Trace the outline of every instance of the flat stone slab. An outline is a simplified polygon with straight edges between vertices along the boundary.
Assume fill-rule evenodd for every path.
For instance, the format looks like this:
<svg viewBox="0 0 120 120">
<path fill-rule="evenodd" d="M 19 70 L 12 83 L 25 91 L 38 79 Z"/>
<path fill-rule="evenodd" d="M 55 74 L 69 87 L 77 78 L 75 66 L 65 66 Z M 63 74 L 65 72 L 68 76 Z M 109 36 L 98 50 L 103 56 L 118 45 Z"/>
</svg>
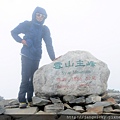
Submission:
<svg viewBox="0 0 120 120">
<path fill-rule="evenodd" d="M 81 113 L 80 112 L 76 112 L 76 111 L 70 109 L 66 109 L 66 110 L 59 112 L 58 113 L 58 114 L 63 115 L 80 115 Z"/>
<path fill-rule="evenodd" d="M 59 112 L 64 110 L 64 104 L 62 103 L 57 103 L 55 104 L 47 105 L 44 107 L 44 111 L 47 112 L 49 112 L 54 113 Z"/>
<path fill-rule="evenodd" d="M 44 115 L 56 115 L 56 113 L 52 113 L 41 111 L 39 111 L 35 114 Z"/>
<path fill-rule="evenodd" d="M 21 115 L 26 114 L 34 114 L 38 111 L 38 107 L 28 107 L 24 109 L 17 108 L 7 109 L 6 109 L 4 114 L 8 115 L 11 114 L 18 114 L 16 115 L 23 114 Z"/>
<path fill-rule="evenodd" d="M 115 113 L 119 113 L 120 115 L 120 109 L 113 109 L 115 110 L 111 110 L 110 112 Z"/>
</svg>

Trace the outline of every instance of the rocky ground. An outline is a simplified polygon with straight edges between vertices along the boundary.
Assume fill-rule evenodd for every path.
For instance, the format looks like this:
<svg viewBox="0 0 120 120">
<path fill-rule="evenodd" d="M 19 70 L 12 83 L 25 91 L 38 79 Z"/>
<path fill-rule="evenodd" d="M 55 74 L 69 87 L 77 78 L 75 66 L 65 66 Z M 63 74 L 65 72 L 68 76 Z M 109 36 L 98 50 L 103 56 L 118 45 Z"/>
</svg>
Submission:
<svg viewBox="0 0 120 120">
<path fill-rule="evenodd" d="M 49 98 L 45 98 L 33 97 L 33 107 L 28 107 L 24 109 L 19 109 L 19 104 L 17 99 L 6 100 L 2 99 L 0 102 L 0 120 L 27 120 L 25 119 L 31 120 L 29 119 L 33 120 L 33 116 L 35 120 L 37 119 L 46 120 L 52 120 L 56 119 L 61 120 L 68 119 L 72 120 L 85 119 L 91 120 L 89 119 L 98 119 L 102 120 L 107 119 L 112 120 L 114 116 L 114 120 L 119 120 L 120 118 L 120 92 L 118 91 L 113 90 L 109 90 L 104 93 L 100 95 L 96 95 L 80 96 L 58 96 L 54 96 Z"/>
</svg>

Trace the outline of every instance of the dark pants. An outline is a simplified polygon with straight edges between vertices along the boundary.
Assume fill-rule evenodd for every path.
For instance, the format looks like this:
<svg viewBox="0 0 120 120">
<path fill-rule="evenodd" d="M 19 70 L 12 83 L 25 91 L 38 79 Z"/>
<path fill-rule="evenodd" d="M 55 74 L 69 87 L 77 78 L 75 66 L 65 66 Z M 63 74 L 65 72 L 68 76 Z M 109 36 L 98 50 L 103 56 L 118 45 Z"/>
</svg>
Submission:
<svg viewBox="0 0 120 120">
<path fill-rule="evenodd" d="M 26 102 L 26 94 L 27 96 L 27 100 L 28 102 L 32 102 L 33 90 L 34 92 L 33 85 L 33 78 L 34 72 L 38 69 L 39 65 L 39 61 L 32 60 L 24 56 L 21 56 L 22 69 L 21 73 L 22 75 L 22 79 L 20 87 L 20 92 L 19 90 L 18 98 L 19 102 Z"/>
</svg>

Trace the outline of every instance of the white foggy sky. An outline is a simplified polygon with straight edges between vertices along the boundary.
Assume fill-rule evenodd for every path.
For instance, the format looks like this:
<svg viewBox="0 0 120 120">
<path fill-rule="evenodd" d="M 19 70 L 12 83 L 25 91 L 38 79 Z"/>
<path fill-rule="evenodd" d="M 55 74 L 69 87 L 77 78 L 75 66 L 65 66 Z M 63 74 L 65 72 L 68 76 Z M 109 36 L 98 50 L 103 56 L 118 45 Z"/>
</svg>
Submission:
<svg viewBox="0 0 120 120">
<path fill-rule="evenodd" d="M 57 57 L 66 53 L 73 50 L 81 50 L 88 51 L 98 59 L 106 63 L 110 71 L 110 76 L 108 80 L 108 88 L 113 89 L 120 90 L 119 70 L 120 66 L 120 37 L 120 0 L 36 0 L 32 1 L 28 0 L 0 0 L 0 42 L 1 40 L 0 49 L 0 64 L 1 68 L 0 77 L 0 96 L 1 96 L 7 99 L 12 98 L 17 98 L 20 83 L 21 79 L 21 60 L 20 51 L 22 44 L 17 43 L 11 36 L 10 31 L 15 27 L 21 22 L 25 20 L 31 20 L 32 13 L 36 6 L 42 7 L 46 9 L 48 17 L 44 23 L 50 28 L 51 34 L 53 40 L 53 44 L 55 51 Z M 43 42 L 43 53 L 39 68 L 45 64 L 49 64 L 51 61 L 46 51 L 45 46 Z"/>
</svg>

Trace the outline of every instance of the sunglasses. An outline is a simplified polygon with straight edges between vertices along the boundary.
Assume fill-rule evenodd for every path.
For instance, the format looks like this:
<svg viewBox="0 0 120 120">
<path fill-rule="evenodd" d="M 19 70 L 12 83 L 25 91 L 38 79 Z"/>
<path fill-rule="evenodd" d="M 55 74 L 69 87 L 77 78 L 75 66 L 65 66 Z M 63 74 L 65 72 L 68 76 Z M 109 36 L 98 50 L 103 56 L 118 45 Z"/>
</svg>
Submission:
<svg viewBox="0 0 120 120">
<path fill-rule="evenodd" d="M 46 16 L 40 13 L 36 13 L 36 16 L 40 17 L 45 18 Z"/>
</svg>

